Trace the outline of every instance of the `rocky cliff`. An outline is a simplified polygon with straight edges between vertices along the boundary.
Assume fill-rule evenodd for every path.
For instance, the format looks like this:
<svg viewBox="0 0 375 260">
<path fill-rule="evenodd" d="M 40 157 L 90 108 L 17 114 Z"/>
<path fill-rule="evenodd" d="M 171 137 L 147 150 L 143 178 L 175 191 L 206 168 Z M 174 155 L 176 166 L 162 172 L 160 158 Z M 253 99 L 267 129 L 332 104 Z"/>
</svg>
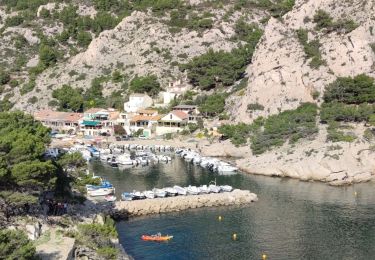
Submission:
<svg viewBox="0 0 375 260">
<path fill-rule="evenodd" d="M 247 71 L 249 78 L 246 94 L 236 99 L 240 102 L 233 102 L 232 115 L 235 120 L 248 122 L 259 116 L 265 116 L 289 109 L 294 109 L 302 102 L 319 102 L 319 98 L 313 99 L 313 93 L 323 93 L 326 86 L 338 77 L 345 76 L 353 76 L 364 73 L 375 77 L 375 53 L 370 46 L 375 40 L 374 26 L 375 2 L 362 0 L 345 1 L 323 0 L 298 0 L 292 10 L 280 19 L 271 18 L 265 28 L 265 32 L 255 52 L 252 64 L 248 67 Z M 335 20 L 345 19 L 354 21 L 356 25 L 355 29 L 349 32 L 338 30 L 318 30 L 313 18 L 318 10 L 324 10 Z M 296 31 L 301 28 L 308 30 L 309 40 L 319 40 L 322 63 L 318 68 L 314 68 L 310 65 L 311 59 L 306 56 L 303 46 L 298 39 Z M 265 109 L 250 112 L 247 108 L 248 104 L 261 104 Z"/>
</svg>

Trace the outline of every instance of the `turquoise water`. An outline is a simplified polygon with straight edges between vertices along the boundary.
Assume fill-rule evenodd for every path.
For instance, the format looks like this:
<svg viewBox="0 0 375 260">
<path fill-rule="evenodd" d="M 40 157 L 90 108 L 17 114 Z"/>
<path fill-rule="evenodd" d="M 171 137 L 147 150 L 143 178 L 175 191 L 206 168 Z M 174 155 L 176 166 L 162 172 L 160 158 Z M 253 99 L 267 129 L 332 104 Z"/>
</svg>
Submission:
<svg viewBox="0 0 375 260">
<path fill-rule="evenodd" d="M 263 253 L 267 254 L 268 259 L 375 259 L 375 185 L 370 183 L 338 188 L 319 183 L 301 182 L 296 180 L 239 174 L 231 176 L 219 176 L 177 158 L 172 163 L 131 169 L 114 169 L 98 162 L 92 164 L 95 173 L 105 177 L 114 184 L 118 196 L 124 191 L 140 190 L 177 185 L 183 186 L 205 184 L 216 178 L 218 184 L 228 184 L 237 188 L 248 189 L 257 194 L 259 201 L 247 206 L 235 207 L 206 208 L 139 218 L 135 218 L 117 223 L 120 240 L 126 251 L 136 259 L 260 259 Z M 158 232 L 173 235 L 173 240 L 167 243 L 158 243 L 140 241 L 141 234 L 153 234 Z M 235 242 L 231 238 L 234 232 L 238 238 Z M 218 216 L 222 216 L 222 221 L 218 221 Z"/>
</svg>

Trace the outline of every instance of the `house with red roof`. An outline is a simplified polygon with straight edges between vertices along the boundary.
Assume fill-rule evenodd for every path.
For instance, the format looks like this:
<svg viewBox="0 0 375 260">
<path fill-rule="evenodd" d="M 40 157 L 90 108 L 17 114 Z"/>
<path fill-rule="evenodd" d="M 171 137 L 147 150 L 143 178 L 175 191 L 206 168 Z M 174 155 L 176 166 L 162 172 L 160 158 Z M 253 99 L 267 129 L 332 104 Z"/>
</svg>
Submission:
<svg viewBox="0 0 375 260">
<path fill-rule="evenodd" d="M 45 126 L 50 128 L 53 130 L 61 132 L 65 132 L 69 133 L 74 134 L 79 131 L 79 121 L 82 119 L 83 115 L 82 113 L 65 112 L 61 112 L 50 110 L 41 110 L 34 113 L 34 118 L 39 121 Z"/>
<path fill-rule="evenodd" d="M 176 133 L 181 131 L 186 127 L 189 122 L 189 117 L 188 113 L 181 111 L 175 110 L 177 111 L 172 111 L 170 112 L 159 120 L 156 129 L 156 134 L 159 135 L 163 135 L 169 133 Z"/>
</svg>

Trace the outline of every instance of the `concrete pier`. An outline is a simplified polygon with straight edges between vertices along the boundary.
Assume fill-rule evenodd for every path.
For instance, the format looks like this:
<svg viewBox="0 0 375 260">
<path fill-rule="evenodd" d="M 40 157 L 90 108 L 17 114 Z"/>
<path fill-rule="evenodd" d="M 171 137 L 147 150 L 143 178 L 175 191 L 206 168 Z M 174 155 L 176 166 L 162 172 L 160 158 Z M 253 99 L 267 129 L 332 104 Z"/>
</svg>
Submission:
<svg viewBox="0 0 375 260">
<path fill-rule="evenodd" d="M 236 189 L 231 192 L 219 193 L 215 193 L 200 195 L 181 196 L 162 198 L 149 199 L 129 201 L 116 201 L 113 214 L 118 218 L 132 216 L 137 216 L 170 212 L 176 212 L 189 209 L 204 207 L 226 206 L 247 204 L 258 200 L 257 195 L 247 190 L 242 190 Z"/>
</svg>

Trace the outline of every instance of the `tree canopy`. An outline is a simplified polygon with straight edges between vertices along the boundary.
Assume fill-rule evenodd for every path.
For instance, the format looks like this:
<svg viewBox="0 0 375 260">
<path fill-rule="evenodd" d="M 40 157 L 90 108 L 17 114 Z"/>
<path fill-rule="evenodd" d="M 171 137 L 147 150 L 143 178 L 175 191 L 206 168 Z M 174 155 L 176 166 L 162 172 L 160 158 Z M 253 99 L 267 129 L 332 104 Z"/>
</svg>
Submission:
<svg viewBox="0 0 375 260">
<path fill-rule="evenodd" d="M 129 90 L 132 92 L 142 93 L 146 93 L 152 96 L 156 96 L 161 90 L 161 87 L 156 76 L 154 75 L 147 75 L 149 76 L 144 76 L 138 77 L 138 76 L 132 79 Z"/>
<path fill-rule="evenodd" d="M 59 104 L 59 109 L 64 111 L 68 110 L 78 112 L 78 111 L 82 111 L 83 107 L 83 103 L 84 101 L 81 93 L 79 90 L 75 89 L 68 85 L 63 85 L 62 87 L 53 91 L 52 96 L 54 98 L 58 100 Z"/>
<path fill-rule="evenodd" d="M 2 112 L 0 115 L 0 186 L 13 187 L 24 190 L 38 190 L 53 188 L 56 180 L 56 168 L 50 161 L 43 161 L 43 155 L 46 145 L 50 142 L 49 133 L 49 129 L 43 126 L 40 122 L 36 122 L 32 116 L 26 115 L 20 112 Z"/>
</svg>

